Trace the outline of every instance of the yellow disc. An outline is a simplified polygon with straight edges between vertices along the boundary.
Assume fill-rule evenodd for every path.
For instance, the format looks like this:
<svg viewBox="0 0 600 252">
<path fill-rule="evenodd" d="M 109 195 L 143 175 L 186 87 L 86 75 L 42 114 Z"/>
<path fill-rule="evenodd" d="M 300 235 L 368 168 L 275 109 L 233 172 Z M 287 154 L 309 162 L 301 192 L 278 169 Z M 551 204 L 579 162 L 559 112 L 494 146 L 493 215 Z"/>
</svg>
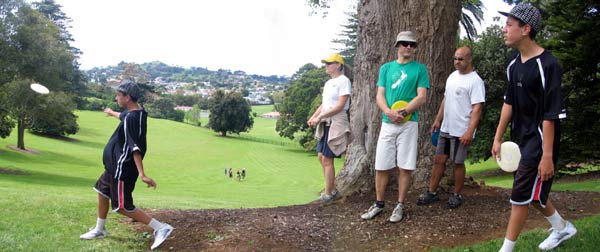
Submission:
<svg viewBox="0 0 600 252">
<path fill-rule="evenodd" d="M 403 100 L 399 100 L 401 101 L 397 101 L 392 105 L 391 109 L 394 110 L 399 110 L 405 108 L 408 104 L 409 103 Z M 405 117 L 404 118 L 402 122 L 404 123 L 410 120 L 412 114 L 413 113 L 409 114 Z"/>
</svg>

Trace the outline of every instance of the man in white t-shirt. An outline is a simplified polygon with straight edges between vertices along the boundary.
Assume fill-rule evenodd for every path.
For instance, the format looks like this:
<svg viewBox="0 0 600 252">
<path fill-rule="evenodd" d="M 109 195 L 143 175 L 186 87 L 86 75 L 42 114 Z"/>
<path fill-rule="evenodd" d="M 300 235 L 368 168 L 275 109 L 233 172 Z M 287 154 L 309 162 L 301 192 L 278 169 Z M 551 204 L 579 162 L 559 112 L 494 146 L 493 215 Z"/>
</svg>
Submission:
<svg viewBox="0 0 600 252">
<path fill-rule="evenodd" d="M 429 188 L 427 192 L 420 195 L 417 201 L 417 205 L 427 205 L 439 200 L 437 189 L 446 167 L 446 161 L 450 158 L 454 164 L 454 190 L 445 207 L 449 209 L 457 208 L 465 201 L 461 193 L 465 177 L 465 167 L 464 162 L 466 158 L 468 149 L 474 137 L 476 129 L 480 119 L 485 99 L 485 91 L 484 82 L 474 70 L 472 64 L 472 50 L 466 46 L 456 49 L 453 59 L 456 70 L 447 79 L 445 91 L 439 110 L 431 128 L 432 133 L 440 129 Z"/>
</svg>

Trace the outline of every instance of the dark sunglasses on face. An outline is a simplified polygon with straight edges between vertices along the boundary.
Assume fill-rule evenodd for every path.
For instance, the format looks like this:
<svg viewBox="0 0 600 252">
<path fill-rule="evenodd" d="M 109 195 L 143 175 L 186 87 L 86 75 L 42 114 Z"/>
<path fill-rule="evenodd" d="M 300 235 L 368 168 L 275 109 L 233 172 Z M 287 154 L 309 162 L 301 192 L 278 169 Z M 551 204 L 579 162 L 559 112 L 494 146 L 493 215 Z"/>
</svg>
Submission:
<svg viewBox="0 0 600 252">
<path fill-rule="evenodd" d="M 458 61 L 462 61 L 465 59 L 461 57 L 453 57 L 453 60 Z"/>
<path fill-rule="evenodd" d="M 411 46 L 409 47 L 414 48 L 418 45 L 417 44 L 416 42 L 400 41 L 397 43 L 403 46 L 404 47 L 406 47 Z"/>
<path fill-rule="evenodd" d="M 338 62 L 327 62 L 324 64 L 329 65 L 335 64 Z"/>
</svg>

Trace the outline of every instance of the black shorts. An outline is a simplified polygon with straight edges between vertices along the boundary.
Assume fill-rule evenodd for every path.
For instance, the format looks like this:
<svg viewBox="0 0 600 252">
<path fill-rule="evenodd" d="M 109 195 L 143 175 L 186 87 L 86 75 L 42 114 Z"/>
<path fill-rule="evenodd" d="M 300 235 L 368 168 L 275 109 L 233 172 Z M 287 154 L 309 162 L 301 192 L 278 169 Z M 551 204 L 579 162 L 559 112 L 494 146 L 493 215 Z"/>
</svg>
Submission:
<svg viewBox="0 0 600 252">
<path fill-rule="evenodd" d="M 510 202 L 515 205 L 526 205 L 532 203 L 539 203 L 543 207 L 545 207 L 548 199 L 552 184 L 553 177 L 546 181 L 541 181 L 541 179 L 538 175 L 538 167 L 528 167 L 520 163 L 518 168 L 514 175 L 514 179 Z"/>
<path fill-rule="evenodd" d="M 136 209 L 133 203 L 132 193 L 135 187 L 135 183 L 137 178 L 131 181 L 116 180 L 113 175 L 105 171 L 100 177 L 97 181 L 94 187 L 94 190 L 101 195 L 105 197 L 111 201 L 112 211 L 115 212 L 119 210 L 119 209 L 123 209 L 128 212 L 134 212 Z"/>
<path fill-rule="evenodd" d="M 340 155 L 336 156 L 332 151 L 328 145 L 327 143 L 329 135 L 329 126 L 325 126 L 324 132 L 322 137 L 320 139 L 317 144 L 316 150 L 318 153 L 322 153 L 323 156 L 330 158 L 338 158 L 342 156 Z"/>
</svg>

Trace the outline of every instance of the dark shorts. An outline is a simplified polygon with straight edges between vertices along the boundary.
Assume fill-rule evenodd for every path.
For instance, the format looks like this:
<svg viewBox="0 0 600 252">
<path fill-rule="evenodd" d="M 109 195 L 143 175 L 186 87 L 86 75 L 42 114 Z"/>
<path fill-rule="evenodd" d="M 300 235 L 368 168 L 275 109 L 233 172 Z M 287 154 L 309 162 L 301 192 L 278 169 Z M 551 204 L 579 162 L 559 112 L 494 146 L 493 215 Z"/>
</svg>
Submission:
<svg viewBox="0 0 600 252">
<path fill-rule="evenodd" d="M 136 210 L 136 209 L 133 203 L 132 193 L 135 187 L 135 180 L 129 181 L 116 180 L 113 175 L 105 171 L 100 177 L 97 181 L 94 187 L 94 190 L 111 201 L 112 212 L 116 212 L 120 209 L 123 209 L 128 212 L 132 212 Z"/>
<path fill-rule="evenodd" d="M 329 134 L 329 126 L 325 126 L 324 132 L 322 137 L 321 138 L 318 142 L 316 149 L 317 153 L 322 153 L 323 156 L 330 158 L 338 158 L 342 155 L 337 156 L 333 153 L 327 143 L 328 138 Z"/>
<path fill-rule="evenodd" d="M 542 182 L 540 177 L 538 175 L 538 167 L 527 167 L 520 163 L 518 168 L 514 175 L 514 179 L 510 202 L 515 205 L 526 205 L 532 203 L 538 203 L 545 208 L 552 185 L 553 178 Z"/>
<path fill-rule="evenodd" d="M 435 155 L 446 155 L 456 164 L 463 164 L 467 156 L 467 152 L 470 145 L 463 145 L 460 141 L 459 137 L 452 136 L 445 132 L 441 132 L 439 136 L 437 145 Z"/>
</svg>

